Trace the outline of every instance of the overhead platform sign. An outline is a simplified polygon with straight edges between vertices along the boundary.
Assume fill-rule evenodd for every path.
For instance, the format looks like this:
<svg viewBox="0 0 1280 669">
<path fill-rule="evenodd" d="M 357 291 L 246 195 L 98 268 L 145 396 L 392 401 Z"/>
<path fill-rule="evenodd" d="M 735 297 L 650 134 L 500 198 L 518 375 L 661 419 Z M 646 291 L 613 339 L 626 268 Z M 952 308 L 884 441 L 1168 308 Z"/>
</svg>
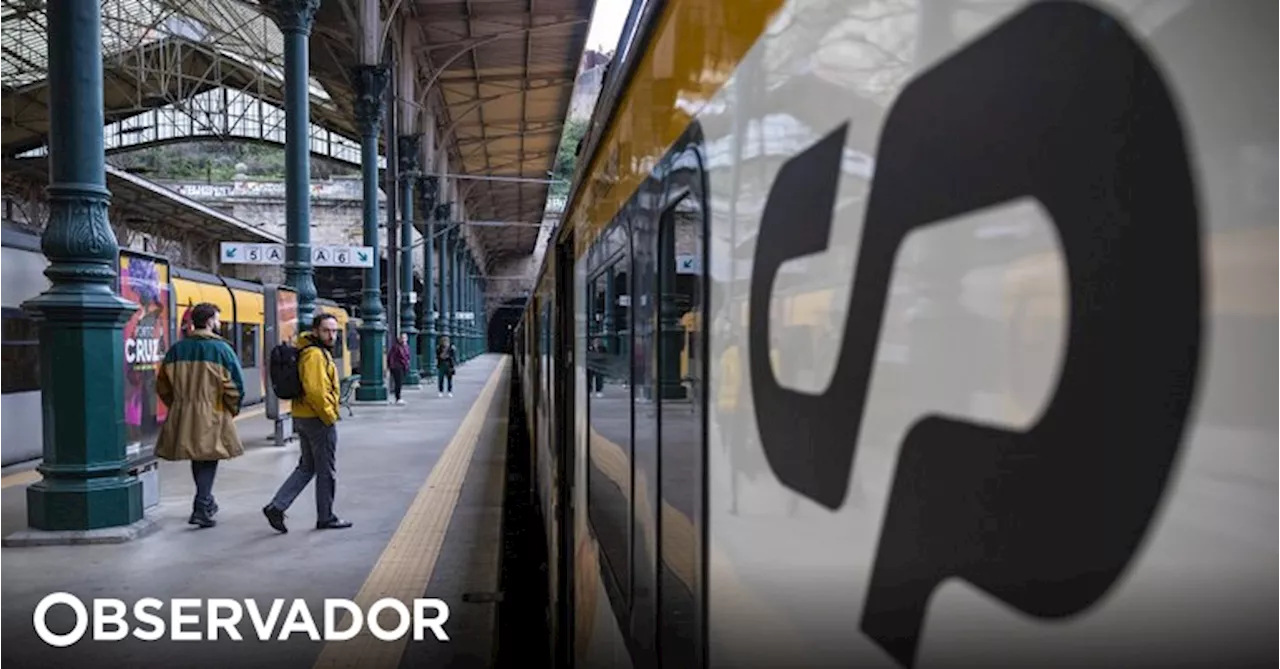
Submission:
<svg viewBox="0 0 1280 669">
<path fill-rule="evenodd" d="M 221 242 L 220 260 L 222 264 L 277 265 L 283 265 L 285 261 L 285 246 L 281 244 L 264 244 L 229 242 Z M 371 268 L 373 264 L 373 248 L 369 246 L 326 246 L 311 247 L 311 262 L 313 266 L 330 267 Z"/>
</svg>

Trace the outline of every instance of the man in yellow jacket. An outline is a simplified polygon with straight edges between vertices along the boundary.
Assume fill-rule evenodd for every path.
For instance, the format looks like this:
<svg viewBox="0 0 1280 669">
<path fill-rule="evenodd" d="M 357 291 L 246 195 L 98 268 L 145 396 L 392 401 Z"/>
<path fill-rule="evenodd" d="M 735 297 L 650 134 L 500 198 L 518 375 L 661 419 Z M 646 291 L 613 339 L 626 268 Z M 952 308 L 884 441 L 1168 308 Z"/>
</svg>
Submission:
<svg viewBox="0 0 1280 669">
<path fill-rule="evenodd" d="M 293 422 L 300 439 L 301 451 L 298 465 L 263 511 L 272 527 L 282 533 L 288 531 L 284 521 L 284 513 L 314 476 L 316 480 L 316 529 L 341 529 L 351 527 L 352 523 L 337 517 L 332 510 L 336 485 L 336 452 L 337 440 L 336 423 L 339 419 L 339 390 L 337 372 L 331 353 L 340 329 L 336 318 L 330 314 L 318 313 L 313 320 L 311 330 L 299 336 L 295 345 L 298 349 L 298 370 L 303 392 L 301 397 L 292 401 Z"/>
</svg>

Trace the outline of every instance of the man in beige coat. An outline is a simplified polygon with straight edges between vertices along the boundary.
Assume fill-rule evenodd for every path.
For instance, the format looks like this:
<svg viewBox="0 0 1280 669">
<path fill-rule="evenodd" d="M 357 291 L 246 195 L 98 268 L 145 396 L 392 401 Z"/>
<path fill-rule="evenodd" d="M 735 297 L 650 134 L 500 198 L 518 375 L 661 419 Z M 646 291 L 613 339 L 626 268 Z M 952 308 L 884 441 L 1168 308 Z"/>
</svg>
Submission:
<svg viewBox="0 0 1280 669">
<path fill-rule="evenodd" d="M 234 418 L 239 413 L 244 392 L 242 369 L 233 348 L 215 332 L 220 328 L 219 311 L 213 304 L 203 303 L 192 308 L 192 332 L 167 351 L 157 377 L 157 393 L 168 408 L 168 414 L 160 432 L 156 447 L 156 457 L 172 461 L 190 460 L 196 491 L 189 523 L 206 529 L 216 524 L 213 518 L 218 509 L 212 490 L 218 461 L 243 455 L 243 447 L 234 424 Z"/>
</svg>

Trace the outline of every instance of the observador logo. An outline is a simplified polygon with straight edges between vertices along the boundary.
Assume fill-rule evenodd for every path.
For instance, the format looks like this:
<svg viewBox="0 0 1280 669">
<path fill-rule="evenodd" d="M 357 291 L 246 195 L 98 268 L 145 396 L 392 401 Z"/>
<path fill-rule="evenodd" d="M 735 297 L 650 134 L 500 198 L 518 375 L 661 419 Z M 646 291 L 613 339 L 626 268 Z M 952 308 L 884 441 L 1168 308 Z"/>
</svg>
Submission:
<svg viewBox="0 0 1280 669">
<path fill-rule="evenodd" d="M 121 641 L 130 636 L 145 641 L 169 640 L 174 641 L 244 641 L 243 631 L 252 631 L 258 641 L 287 641 L 300 632 L 314 641 L 344 641 L 356 637 L 366 625 L 373 637 L 386 642 L 400 641 L 412 629 L 413 641 L 423 641 L 429 629 L 437 641 L 450 641 L 443 625 L 449 617 L 449 607 L 443 600 L 432 598 L 414 599 L 410 604 L 391 598 L 378 599 L 365 612 L 351 600 L 330 598 L 323 601 L 323 635 L 305 599 L 294 599 L 286 610 L 286 599 L 272 599 L 265 612 L 256 600 L 175 598 L 167 603 L 155 598 L 141 598 L 132 605 L 133 626 L 126 616 L 127 607 L 122 600 L 106 598 L 92 600 L 92 615 L 80 599 L 68 593 L 57 592 L 45 596 L 35 608 L 33 619 L 35 630 L 43 642 L 54 647 L 70 646 L 83 639 L 92 623 L 92 641 Z M 58 605 L 69 607 L 74 614 L 75 623 L 69 632 L 59 634 L 51 631 L 46 621 L 49 610 Z M 389 629 L 382 626 L 378 617 L 385 611 L 391 611 L 395 624 Z M 245 629 L 246 612 L 250 629 Z M 345 623 L 345 629 L 336 629 L 340 623 Z"/>
</svg>

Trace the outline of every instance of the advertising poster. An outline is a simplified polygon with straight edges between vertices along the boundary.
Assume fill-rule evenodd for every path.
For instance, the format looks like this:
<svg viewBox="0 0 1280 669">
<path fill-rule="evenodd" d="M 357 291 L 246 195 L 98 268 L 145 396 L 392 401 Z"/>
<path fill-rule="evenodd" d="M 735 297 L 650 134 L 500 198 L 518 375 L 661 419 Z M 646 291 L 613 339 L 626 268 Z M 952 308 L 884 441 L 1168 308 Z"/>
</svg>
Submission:
<svg viewBox="0 0 1280 669">
<path fill-rule="evenodd" d="M 169 268 L 167 262 L 154 258 L 121 252 L 119 261 L 120 293 L 122 297 L 139 305 L 124 327 L 125 403 L 125 418 L 128 448 L 133 450 L 153 441 L 166 417 L 167 409 L 157 396 L 156 381 L 158 370 L 169 345 Z"/>
</svg>

